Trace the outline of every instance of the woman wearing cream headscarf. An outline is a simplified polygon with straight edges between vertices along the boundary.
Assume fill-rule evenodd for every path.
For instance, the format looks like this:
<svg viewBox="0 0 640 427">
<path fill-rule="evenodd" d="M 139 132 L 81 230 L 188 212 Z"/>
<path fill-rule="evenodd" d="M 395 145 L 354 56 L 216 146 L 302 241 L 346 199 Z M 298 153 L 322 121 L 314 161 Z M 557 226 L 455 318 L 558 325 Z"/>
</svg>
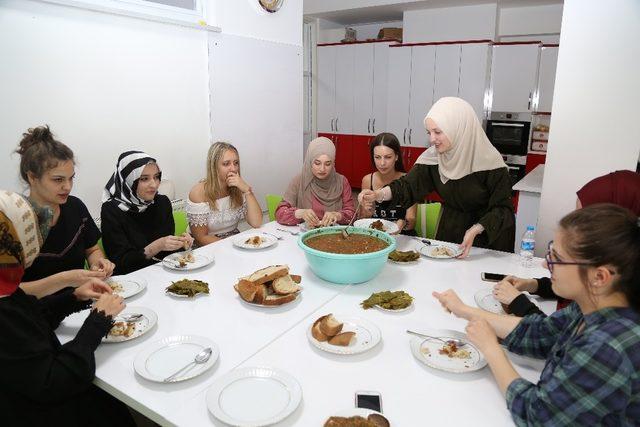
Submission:
<svg viewBox="0 0 640 427">
<path fill-rule="evenodd" d="M 280 224 L 289 225 L 295 225 L 305 221 L 310 228 L 337 224 L 348 224 L 355 212 L 351 189 L 347 178 L 335 172 L 335 146 L 329 138 L 319 137 L 310 142 L 304 161 L 302 172 L 291 181 L 282 201 L 276 209 L 276 219 Z"/>
<path fill-rule="evenodd" d="M 112 294 L 109 286 L 96 279 L 91 279 L 81 286 L 39 299 L 26 293 L 19 287 L 24 271 L 38 255 L 43 241 L 37 218 L 32 207 L 22 196 L 0 189 L 0 325 L 0 409 L 2 425 L 64 425 L 69 426 L 92 425 L 135 425 L 124 405 L 92 384 L 95 372 L 94 352 L 103 337 L 112 328 L 113 318 L 125 307 L 122 298 Z M 89 308 L 93 298 L 97 299 L 91 312 L 73 340 L 61 345 L 54 331 L 63 318 L 74 312 Z"/>
<path fill-rule="evenodd" d="M 513 252 L 515 232 L 514 210 L 511 199 L 511 185 L 507 167 L 498 151 L 491 145 L 482 128 L 472 107 L 463 99 L 445 96 L 435 103 L 425 118 L 424 124 L 431 139 L 431 145 L 418 159 L 415 165 L 407 175 L 376 191 L 364 190 L 360 196 L 366 205 L 370 205 L 375 201 L 391 200 L 407 207 L 422 202 L 428 193 L 436 191 L 444 201 L 436 233 L 436 239 L 452 242 L 461 242 L 462 257 L 466 257 L 472 245 L 509 252 Z"/>
</svg>

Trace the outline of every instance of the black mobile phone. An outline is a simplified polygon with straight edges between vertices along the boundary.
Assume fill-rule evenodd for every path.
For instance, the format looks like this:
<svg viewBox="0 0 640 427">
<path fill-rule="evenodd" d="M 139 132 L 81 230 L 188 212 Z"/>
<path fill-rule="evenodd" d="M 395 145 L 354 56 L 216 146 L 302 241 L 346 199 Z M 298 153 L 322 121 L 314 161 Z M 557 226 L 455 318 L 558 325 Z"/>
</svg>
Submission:
<svg viewBox="0 0 640 427">
<path fill-rule="evenodd" d="M 484 273 L 481 273 L 481 277 L 483 281 L 496 282 L 498 282 L 502 280 L 507 276 L 503 274 L 493 273 L 482 272 Z"/>
<path fill-rule="evenodd" d="M 373 391 L 357 391 L 355 395 L 355 403 L 357 408 L 361 408 L 370 409 L 382 413 L 381 395 L 377 392 Z"/>
</svg>

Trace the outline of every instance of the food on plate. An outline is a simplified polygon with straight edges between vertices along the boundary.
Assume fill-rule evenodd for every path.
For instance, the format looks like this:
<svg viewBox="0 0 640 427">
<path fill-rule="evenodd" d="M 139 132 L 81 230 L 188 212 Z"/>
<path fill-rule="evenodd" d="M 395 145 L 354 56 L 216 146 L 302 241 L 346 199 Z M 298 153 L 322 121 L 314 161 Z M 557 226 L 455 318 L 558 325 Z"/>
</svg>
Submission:
<svg viewBox="0 0 640 427">
<path fill-rule="evenodd" d="M 454 257 L 455 255 L 454 251 L 451 249 L 447 247 L 443 246 L 438 246 L 431 251 L 431 256 L 438 257 L 446 256 L 447 257 Z"/>
<path fill-rule="evenodd" d="M 110 287 L 114 293 L 120 293 L 124 291 L 124 290 L 123 286 L 119 283 L 114 281 L 108 281 L 107 283 Z"/>
<path fill-rule="evenodd" d="M 135 322 L 115 322 L 109 333 L 110 336 L 117 336 L 130 337 L 135 331 Z"/>
<path fill-rule="evenodd" d="M 376 220 L 370 224 L 369 228 L 374 229 L 381 231 L 385 231 L 384 225 L 381 220 Z"/>
<path fill-rule="evenodd" d="M 244 243 L 248 245 L 253 245 L 251 246 L 257 247 L 261 245 L 264 241 L 264 240 L 262 237 L 258 236 L 253 236 L 247 239 L 246 239 Z"/>
<path fill-rule="evenodd" d="M 455 341 L 447 341 L 439 351 L 440 354 L 448 356 L 449 358 L 470 359 L 472 354 L 467 350 L 458 347 Z"/>
<path fill-rule="evenodd" d="M 301 288 L 298 284 L 301 282 L 301 276 L 297 275 L 289 275 L 289 268 L 285 265 L 276 265 L 264 268 L 257 271 L 248 276 L 240 278 L 234 288 L 243 300 L 250 303 L 268 306 L 275 306 L 285 304 L 296 299 Z"/>
<path fill-rule="evenodd" d="M 420 256 L 417 251 L 401 251 L 395 250 L 390 252 L 388 256 L 389 259 L 396 262 L 411 262 L 417 260 Z"/>
<path fill-rule="evenodd" d="M 324 427 L 390 427 L 389 421 L 383 416 L 379 414 L 369 414 L 367 418 L 360 416 L 344 417 L 332 416 L 325 422 Z"/>
<path fill-rule="evenodd" d="M 339 322 L 332 314 L 328 314 L 317 319 L 313 324 L 311 330 L 311 334 L 316 340 L 338 346 L 346 346 L 350 345 L 351 341 L 356 334 L 355 332 L 347 331 L 342 331 L 343 327 L 343 323 Z"/>
<path fill-rule="evenodd" d="M 363 234 L 350 233 L 348 239 L 345 239 L 341 232 L 336 233 L 330 233 L 314 236 L 307 239 L 303 242 L 309 247 L 324 252 L 340 254 L 359 254 L 376 252 L 385 248 L 389 245 L 387 242 L 375 236 Z"/>
<path fill-rule="evenodd" d="M 200 293 L 209 294 L 209 287 L 208 283 L 198 280 L 183 279 L 178 281 L 174 282 L 168 287 L 167 286 L 166 291 L 177 295 L 183 295 L 188 297 L 192 297 Z"/>
<path fill-rule="evenodd" d="M 187 263 L 194 263 L 195 261 L 195 257 L 191 251 L 189 251 L 179 255 L 176 260 L 181 268 L 182 268 L 186 267 Z"/>
<path fill-rule="evenodd" d="M 403 291 L 383 291 L 381 292 L 373 293 L 370 297 L 363 301 L 361 304 L 364 309 L 368 309 L 374 307 L 376 305 L 389 310 L 397 310 L 409 307 L 412 303 L 414 297 Z"/>
</svg>

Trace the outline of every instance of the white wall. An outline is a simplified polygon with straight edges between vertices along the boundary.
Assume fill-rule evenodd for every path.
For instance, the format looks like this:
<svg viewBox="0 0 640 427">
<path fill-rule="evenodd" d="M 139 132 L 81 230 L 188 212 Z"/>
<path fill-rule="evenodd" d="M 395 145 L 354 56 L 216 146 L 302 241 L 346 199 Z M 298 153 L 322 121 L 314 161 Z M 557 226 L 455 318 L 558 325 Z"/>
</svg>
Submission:
<svg viewBox="0 0 640 427">
<path fill-rule="evenodd" d="M 490 39 L 494 39 L 496 24 L 496 4 L 481 5 L 408 11 L 404 12 L 403 43 L 451 40 Z"/>
<path fill-rule="evenodd" d="M 500 36 L 522 35 L 545 34 L 559 34 L 561 27 L 563 4 L 555 4 L 553 5 L 548 5 L 524 7 L 504 7 L 500 9 L 499 28 L 498 32 Z"/>
<path fill-rule="evenodd" d="M 638 22 L 640 3 L 636 0 L 618 0 L 613 8 L 610 3 L 597 0 L 565 0 L 564 9 L 548 148 L 540 209 L 537 256 L 543 254 L 546 242 L 551 240 L 558 220 L 574 208 L 576 191 L 589 180 L 609 172 L 622 169 L 635 170 L 640 148 L 640 139 L 637 135 L 636 126 L 640 109 L 638 102 L 640 91 L 640 43 L 640 26 Z M 594 28 L 610 28 L 612 31 L 594 31 Z"/>
</svg>

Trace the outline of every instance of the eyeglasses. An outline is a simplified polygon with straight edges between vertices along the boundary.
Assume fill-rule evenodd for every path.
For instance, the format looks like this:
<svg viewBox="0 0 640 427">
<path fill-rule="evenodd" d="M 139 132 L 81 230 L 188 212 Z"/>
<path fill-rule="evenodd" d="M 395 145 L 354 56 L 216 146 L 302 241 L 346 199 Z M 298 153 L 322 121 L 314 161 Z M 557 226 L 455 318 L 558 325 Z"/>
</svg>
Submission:
<svg viewBox="0 0 640 427">
<path fill-rule="evenodd" d="M 547 264 L 550 273 L 553 273 L 554 265 L 594 265 L 593 263 L 583 262 L 573 262 L 557 261 L 553 261 L 551 258 L 552 247 L 553 241 L 548 242 L 548 249 L 545 256 L 545 260 Z"/>
</svg>

